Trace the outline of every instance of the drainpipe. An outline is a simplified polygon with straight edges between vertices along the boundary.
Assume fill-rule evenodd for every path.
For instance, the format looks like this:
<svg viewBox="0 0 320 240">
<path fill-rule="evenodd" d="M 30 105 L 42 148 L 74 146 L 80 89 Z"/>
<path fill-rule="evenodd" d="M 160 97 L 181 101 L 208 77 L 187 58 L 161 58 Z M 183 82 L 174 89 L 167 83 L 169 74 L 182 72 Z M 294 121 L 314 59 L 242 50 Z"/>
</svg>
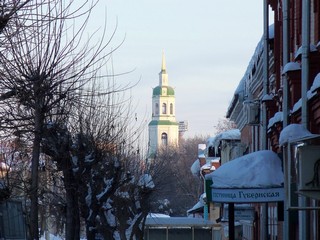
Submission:
<svg viewBox="0 0 320 240">
<path fill-rule="evenodd" d="M 267 95 L 269 91 L 268 89 L 269 83 L 269 17 L 268 4 L 268 0 L 264 0 L 264 31 L 263 38 L 264 42 L 262 43 L 264 44 L 263 55 L 264 62 L 263 63 L 263 96 Z M 261 149 L 266 151 L 267 147 L 267 121 L 266 106 L 263 102 L 262 105 L 262 120 Z"/>
<path fill-rule="evenodd" d="M 203 219 L 207 221 L 208 219 L 208 203 L 206 202 L 204 202 L 204 208 L 203 206 L 204 213 L 203 217 L 205 218 Z M 206 192 L 206 184 L 205 177 L 202 172 L 202 170 L 200 170 L 200 174 L 202 179 L 203 179 L 203 183 L 204 191 L 202 192 Z"/>
<path fill-rule="evenodd" d="M 307 98 L 308 85 L 309 73 L 309 60 L 310 38 L 310 0 L 305 0 L 303 1 L 302 2 L 302 52 L 301 59 L 302 63 L 301 80 L 301 92 L 302 100 L 301 115 L 302 125 L 304 125 L 308 130 L 308 119 Z"/>
<path fill-rule="evenodd" d="M 310 0 L 303 0 L 302 3 L 302 52 L 301 59 L 302 63 L 301 84 L 301 94 L 302 98 L 301 115 L 301 119 L 302 125 L 308 129 L 308 121 L 307 96 L 309 73 L 309 60 L 310 38 Z M 307 211 L 299 211 L 299 240 L 310 239 L 308 228 L 309 225 L 308 218 L 309 215 Z M 298 200 L 299 204 L 299 207 L 307 207 L 308 203 L 307 198 L 303 196 L 299 196 Z"/>
<path fill-rule="evenodd" d="M 290 173 L 288 171 L 288 164 L 290 160 L 286 151 L 288 151 L 288 148 L 283 148 L 284 170 L 284 175 L 286 176 L 284 180 L 285 182 L 284 186 L 285 188 L 285 192 L 286 196 L 284 202 L 284 217 L 283 240 L 290 240 L 290 226 L 289 222 L 290 218 L 290 212 L 286 209 L 288 209 L 288 200 L 291 194 L 288 184 L 290 184 L 290 180 L 288 183 L 288 174 L 290 177 Z M 283 39 L 283 45 L 282 43 L 283 51 L 283 59 L 282 66 L 284 67 L 289 61 L 289 0 L 283 0 L 282 3 L 283 27 L 282 31 Z M 284 75 L 282 76 L 283 96 L 283 103 L 282 107 L 283 113 L 283 129 L 288 125 L 289 107 L 288 101 L 289 99 L 289 90 L 287 77 Z"/>
<path fill-rule="evenodd" d="M 264 16 L 264 21 L 263 25 L 264 29 L 264 41 L 263 60 L 264 58 L 263 67 L 263 96 L 267 95 L 269 91 L 268 89 L 269 83 L 269 9 L 268 0 L 264 0 L 263 4 Z M 267 240 L 268 238 L 268 204 L 264 203 L 262 206 L 261 230 L 260 237 L 261 240 Z M 262 125 L 261 144 L 262 150 L 268 149 L 267 148 L 267 118 L 266 107 L 265 103 L 262 103 Z"/>
<path fill-rule="evenodd" d="M 264 59 L 263 66 L 263 96 L 267 95 L 268 93 L 269 77 L 269 21 L 268 0 L 264 0 L 264 32 L 263 36 L 264 40 L 263 45 L 264 43 L 263 58 Z M 267 123 L 266 108 L 265 104 L 261 104 L 263 105 L 262 118 L 262 136 L 261 147 L 263 150 L 267 149 Z"/>
<path fill-rule="evenodd" d="M 284 67 L 289 61 L 289 0 L 283 0 L 282 4 L 283 16 L 283 32 L 282 30 L 283 36 L 283 45 L 282 43 L 283 51 L 283 61 L 282 66 Z M 287 78 L 286 76 L 282 76 L 283 94 L 283 128 L 287 126 L 288 124 L 289 109 L 288 102 L 288 97 L 289 93 L 288 88 L 288 83 Z"/>
</svg>

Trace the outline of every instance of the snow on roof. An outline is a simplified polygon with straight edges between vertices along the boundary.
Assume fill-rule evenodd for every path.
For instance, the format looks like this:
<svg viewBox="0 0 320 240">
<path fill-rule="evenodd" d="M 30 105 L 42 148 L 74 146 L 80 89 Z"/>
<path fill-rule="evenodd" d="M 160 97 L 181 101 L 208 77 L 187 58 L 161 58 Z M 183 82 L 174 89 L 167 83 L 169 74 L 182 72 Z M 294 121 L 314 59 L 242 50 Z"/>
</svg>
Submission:
<svg viewBox="0 0 320 240">
<path fill-rule="evenodd" d="M 192 213 L 198 210 L 199 210 L 204 207 L 204 203 L 200 201 L 198 201 L 191 209 L 187 210 L 187 213 Z"/>
<path fill-rule="evenodd" d="M 273 96 L 270 94 L 265 94 L 262 98 L 261 100 L 262 102 L 269 101 L 273 100 Z"/>
<path fill-rule="evenodd" d="M 198 176 L 199 176 L 200 170 L 200 162 L 198 158 L 197 160 L 195 160 L 190 169 L 193 175 Z"/>
<path fill-rule="evenodd" d="M 205 201 L 204 199 L 206 198 L 206 194 L 204 191 L 204 193 L 200 195 L 199 200 L 191 209 L 187 210 L 187 213 L 191 213 L 197 211 L 195 210 L 199 210 L 199 209 L 204 207 Z"/>
<path fill-rule="evenodd" d="M 281 161 L 277 154 L 270 150 L 262 150 L 245 155 L 228 162 L 219 167 L 217 170 L 210 174 L 213 182 L 212 188 L 257 188 L 272 187 L 281 186 L 284 180 L 282 169 Z"/>
<path fill-rule="evenodd" d="M 299 57 L 301 56 L 302 52 L 302 46 L 300 46 L 295 54 L 295 60 Z M 318 51 L 315 45 L 314 44 L 310 44 L 309 50 L 310 52 L 314 52 Z"/>
<path fill-rule="evenodd" d="M 232 112 L 236 102 L 239 100 L 238 98 L 240 94 L 245 94 L 245 90 L 246 80 L 247 82 L 250 78 L 252 71 L 255 67 L 260 58 L 263 48 L 264 42 L 262 38 L 258 43 L 256 47 L 255 51 L 248 65 L 244 75 L 241 79 L 235 91 L 232 99 L 230 104 L 228 108 L 227 115 L 231 114 L 231 112 Z M 270 28 L 269 30 L 269 35 L 270 33 Z"/>
<path fill-rule="evenodd" d="M 313 83 L 310 90 L 313 92 L 314 92 L 318 89 L 320 88 L 320 73 L 318 73 L 314 79 Z"/>
<path fill-rule="evenodd" d="M 277 112 L 273 117 L 269 119 L 268 128 L 268 129 L 272 127 L 275 123 L 282 122 L 283 120 L 283 113 L 281 112 Z"/>
<path fill-rule="evenodd" d="M 255 66 L 256 62 L 258 62 L 260 54 L 261 54 L 263 50 L 263 47 L 264 43 L 262 38 L 258 43 L 255 50 L 253 55 L 247 67 L 246 71 L 237 88 L 235 92 L 235 94 L 240 93 L 238 92 L 244 91 L 245 83 L 246 81 L 249 77 L 252 71 L 252 70 Z M 270 32 L 269 33 L 270 35 Z"/>
<path fill-rule="evenodd" d="M 164 217 L 159 217 L 161 218 L 147 218 L 145 223 L 147 227 L 160 227 L 175 226 L 179 227 L 196 226 L 207 226 L 209 227 L 213 226 L 214 223 L 211 221 L 202 219 L 202 218 L 179 217 L 172 217 L 168 218 Z"/>
<path fill-rule="evenodd" d="M 294 113 L 300 109 L 302 105 L 302 99 L 300 98 L 294 105 L 292 111 L 292 113 Z"/>
<path fill-rule="evenodd" d="M 288 62 L 284 67 L 282 73 L 283 75 L 288 72 L 291 71 L 301 70 L 301 68 L 300 63 L 296 62 Z"/>
<path fill-rule="evenodd" d="M 166 218 L 170 218 L 170 216 L 165 214 L 159 213 L 149 213 L 147 216 L 147 218 L 160 218 L 161 217 Z"/>
<path fill-rule="evenodd" d="M 300 98 L 294 105 L 292 110 L 292 114 L 293 113 L 297 111 L 301 108 L 302 104 L 302 99 Z M 308 100 L 317 95 L 317 93 L 315 92 L 310 91 L 312 90 L 308 90 L 307 93 L 307 98 Z"/>
<path fill-rule="evenodd" d="M 215 137 L 216 139 L 215 135 L 214 137 L 209 137 L 207 140 L 207 146 L 212 146 L 214 141 L 215 141 Z"/>
<path fill-rule="evenodd" d="M 207 161 L 203 166 L 202 165 L 200 169 L 201 171 L 204 170 L 209 170 L 213 171 L 216 170 L 215 166 L 212 165 L 212 161 Z"/>
<path fill-rule="evenodd" d="M 231 129 L 216 135 L 215 137 L 211 138 L 209 138 L 207 142 L 207 146 L 212 146 L 216 147 L 219 146 L 221 140 L 240 140 L 241 136 L 240 130 L 238 129 Z"/>
<path fill-rule="evenodd" d="M 282 145 L 290 143 L 293 143 L 313 138 L 320 137 L 320 135 L 314 134 L 313 134 L 306 129 L 302 124 L 291 124 L 287 126 L 281 131 L 279 139 L 279 144 Z"/>
</svg>

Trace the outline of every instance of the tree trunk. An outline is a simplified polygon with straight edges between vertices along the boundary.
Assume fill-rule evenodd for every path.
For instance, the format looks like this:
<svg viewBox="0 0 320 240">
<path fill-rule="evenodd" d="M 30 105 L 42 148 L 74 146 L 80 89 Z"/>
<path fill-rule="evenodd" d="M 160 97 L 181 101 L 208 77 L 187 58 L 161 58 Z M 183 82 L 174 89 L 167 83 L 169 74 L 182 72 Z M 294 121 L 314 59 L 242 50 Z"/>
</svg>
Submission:
<svg viewBox="0 0 320 240">
<path fill-rule="evenodd" d="M 80 216 L 79 212 L 78 195 L 78 190 L 74 176 L 70 167 L 69 164 L 65 164 L 68 165 L 63 169 L 64 181 L 65 188 L 66 192 L 66 216 L 65 239 L 68 240 L 76 240 L 80 239 Z"/>
<path fill-rule="evenodd" d="M 42 124 L 41 111 L 36 109 L 35 114 L 35 129 L 33 147 L 32 159 L 31 180 L 31 187 L 30 198 L 31 202 L 30 219 L 30 232 L 31 238 L 37 240 L 39 239 L 38 226 L 38 181 L 39 175 L 38 171 L 39 165 L 40 147 L 41 139 L 41 128 Z"/>
</svg>

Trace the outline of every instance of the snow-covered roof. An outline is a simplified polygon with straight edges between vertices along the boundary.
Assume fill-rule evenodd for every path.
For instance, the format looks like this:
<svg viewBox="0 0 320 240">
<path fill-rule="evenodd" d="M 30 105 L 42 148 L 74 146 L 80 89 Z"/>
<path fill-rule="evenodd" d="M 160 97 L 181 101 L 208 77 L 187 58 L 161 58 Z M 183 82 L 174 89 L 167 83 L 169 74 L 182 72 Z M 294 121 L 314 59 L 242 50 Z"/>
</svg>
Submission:
<svg viewBox="0 0 320 240">
<path fill-rule="evenodd" d="M 320 135 L 316 134 L 313 134 L 309 131 L 301 124 L 291 124 L 287 126 L 281 131 L 279 139 L 279 143 L 280 145 L 284 145 L 289 143 L 293 143 L 300 142 L 304 140 L 320 137 Z"/>
<path fill-rule="evenodd" d="M 302 104 L 302 99 L 300 98 L 294 105 L 292 110 L 292 114 L 293 113 L 297 111 L 301 108 Z M 308 90 L 307 93 L 307 98 L 308 100 L 312 98 L 318 94 L 315 92 L 310 91 L 312 90 Z"/>
<path fill-rule="evenodd" d="M 264 150 L 260 151 L 254 152 L 235 159 L 226 163 L 221 166 L 215 171 L 207 176 L 207 178 L 210 176 L 213 182 L 212 188 L 228 188 L 232 189 L 239 188 L 266 188 L 282 186 L 284 179 L 282 168 L 281 161 L 277 154 L 270 150 Z"/>
<path fill-rule="evenodd" d="M 202 166 L 200 170 L 202 171 L 203 170 L 209 170 L 213 171 L 217 169 L 213 166 L 212 166 L 211 162 L 208 162 Z"/>
<path fill-rule="evenodd" d="M 273 117 L 269 119 L 268 128 L 268 129 L 272 127 L 275 123 L 282 122 L 283 120 L 283 113 L 281 112 L 277 112 Z"/>
<path fill-rule="evenodd" d="M 199 159 L 196 159 L 190 168 L 191 171 L 194 176 L 198 176 L 200 175 L 200 171 L 207 169 L 214 171 L 216 169 L 212 164 L 212 163 L 217 162 L 219 162 L 220 158 L 218 157 L 211 158 L 213 157 L 211 157 L 209 158 L 210 157 L 206 158 L 206 163 L 202 166 L 200 168 L 200 163 Z"/>
<path fill-rule="evenodd" d="M 170 216 L 165 214 L 159 213 L 149 213 L 147 216 L 147 218 L 162 218 L 160 217 L 166 218 L 170 218 Z"/>
<path fill-rule="evenodd" d="M 302 46 L 300 46 L 295 54 L 295 60 L 299 58 L 297 57 L 300 57 L 302 53 Z M 314 52 L 318 51 L 316 46 L 314 44 L 310 44 L 309 50 L 310 52 Z"/>
<path fill-rule="evenodd" d="M 241 138 L 241 134 L 239 129 L 230 129 L 232 130 L 228 130 L 216 135 L 216 136 L 207 140 L 207 146 L 212 146 L 216 147 L 219 146 L 221 140 L 240 140 Z"/>
<path fill-rule="evenodd" d="M 206 193 L 204 193 L 200 195 L 199 200 L 191 209 L 187 210 L 187 213 L 192 213 L 199 210 L 199 209 L 203 208 L 205 203 Z"/>
<path fill-rule="evenodd" d="M 318 73 L 314 79 L 313 83 L 310 90 L 312 91 L 310 92 L 315 92 L 316 90 L 320 88 L 320 73 Z"/>
<path fill-rule="evenodd" d="M 301 67 L 299 63 L 297 62 L 288 62 L 284 67 L 282 73 L 283 74 L 288 73 L 286 72 L 292 71 L 301 70 Z"/>
<path fill-rule="evenodd" d="M 273 96 L 270 94 L 266 94 L 262 97 L 261 101 L 264 102 L 273 100 Z"/>
<path fill-rule="evenodd" d="M 197 211 L 198 211 L 204 207 L 204 206 L 203 202 L 199 201 L 190 209 L 188 210 L 187 211 L 188 214 L 193 213 Z"/>
<path fill-rule="evenodd" d="M 211 221 L 202 219 L 202 218 L 179 217 L 172 217 L 168 218 L 164 217 L 159 217 L 161 218 L 147 218 L 145 223 L 147 227 L 164 227 L 171 226 L 169 227 L 175 226 L 179 227 L 196 226 L 205 226 L 209 227 L 213 226 L 214 223 Z"/>
</svg>

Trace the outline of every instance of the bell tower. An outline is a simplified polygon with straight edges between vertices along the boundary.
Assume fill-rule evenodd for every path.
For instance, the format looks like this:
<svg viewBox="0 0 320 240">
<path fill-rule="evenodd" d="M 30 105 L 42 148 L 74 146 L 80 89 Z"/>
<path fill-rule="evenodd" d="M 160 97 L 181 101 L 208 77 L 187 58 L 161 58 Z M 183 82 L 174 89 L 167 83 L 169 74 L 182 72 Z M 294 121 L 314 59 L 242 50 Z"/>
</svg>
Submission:
<svg viewBox="0 0 320 240">
<path fill-rule="evenodd" d="M 159 85 L 153 88 L 152 103 L 152 119 L 148 126 L 149 126 L 149 155 L 152 159 L 152 157 L 161 147 L 172 146 L 178 146 L 179 134 L 179 124 L 176 120 L 175 115 L 175 92 L 173 88 L 168 85 L 168 75 L 166 69 L 166 65 L 165 56 L 163 52 L 162 59 L 161 70 L 159 74 Z"/>
</svg>

